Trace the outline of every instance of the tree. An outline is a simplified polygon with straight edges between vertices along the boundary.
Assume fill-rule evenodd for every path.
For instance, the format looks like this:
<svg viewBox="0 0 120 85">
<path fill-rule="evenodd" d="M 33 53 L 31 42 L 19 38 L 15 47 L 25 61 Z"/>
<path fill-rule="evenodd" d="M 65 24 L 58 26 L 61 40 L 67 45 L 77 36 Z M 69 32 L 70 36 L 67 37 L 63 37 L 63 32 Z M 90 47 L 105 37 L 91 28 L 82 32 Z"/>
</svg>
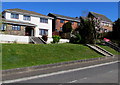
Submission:
<svg viewBox="0 0 120 85">
<path fill-rule="evenodd" d="M 86 44 L 88 43 L 91 44 L 95 43 L 96 35 L 95 25 L 94 21 L 88 18 L 86 19 L 81 19 L 81 21 L 80 25 L 78 29 L 81 36 L 81 43 Z"/>
<path fill-rule="evenodd" d="M 72 26 L 71 22 L 68 22 L 64 24 L 62 28 L 61 37 L 67 39 L 71 38 L 70 37 L 70 34 L 72 30 Z"/>
<path fill-rule="evenodd" d="M 113 27 L 112 36 L 113 40 L 115 40 L 115 41 L 118 45 L 120 48 L 120 18 L 119 18 L 113 23 Z"/>
<path fill-rule="evenodd" d="M 119 19 L 115 21 L 113 25 L 113 38 L 116 39 L 120 40 L 120 18 L 117 18 Z"/>
<path fill-rule="evenodd" d="M 70 43 L 79 44 L 81 40 L 81 36 L 78 31 L 74 30 L 73 30 L 71 34 L 70 41 Z"/>
<path fill-rule="evenodd" d="M 72 30 L 72 26 L 71 22 L 68 22 L 63 25 L 62 30 L 64 33 L 71 32 Z"/>
</svg>

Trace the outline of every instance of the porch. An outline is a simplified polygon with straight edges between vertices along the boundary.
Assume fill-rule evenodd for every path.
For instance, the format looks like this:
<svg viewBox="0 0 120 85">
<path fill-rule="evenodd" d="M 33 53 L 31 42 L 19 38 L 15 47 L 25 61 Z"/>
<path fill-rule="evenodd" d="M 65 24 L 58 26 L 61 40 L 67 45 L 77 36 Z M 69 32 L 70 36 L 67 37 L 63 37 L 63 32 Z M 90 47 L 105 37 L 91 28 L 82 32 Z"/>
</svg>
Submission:
<svg viewBox="0 0 120 85">
<path fill-rule="evenodd" d="M 2 33 L 10 35 L 14 35 L 23 36 L 34 36 L 35 34 L 35 29 L 36 25 L 30 23 L 18 21 L 20 22 L 17 21 L 14 21 L 3 19 L 2 20 L 2 25 L 1 29 Z"/>
</svg>

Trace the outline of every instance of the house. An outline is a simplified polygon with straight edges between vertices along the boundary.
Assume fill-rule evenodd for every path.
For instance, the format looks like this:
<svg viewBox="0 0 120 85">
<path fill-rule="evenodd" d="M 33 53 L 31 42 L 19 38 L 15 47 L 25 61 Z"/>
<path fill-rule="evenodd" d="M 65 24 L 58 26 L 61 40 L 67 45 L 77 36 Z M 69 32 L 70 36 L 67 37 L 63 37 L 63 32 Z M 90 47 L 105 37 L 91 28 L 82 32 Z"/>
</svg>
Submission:
<svg viewBox="0 0 120 85">
<path fill-rule="evenodd" d="M 0 30 L 1 30 L 5 33 L 11 35 L 27 36 L 42 37 L 44 35 L 46 35 L 51 38 L 52 36 L 52 20 L 53 18 L 39 13 L 31 11 L 29 11 L 21 9 L 16 8 L 14 9 L 7 9 L 2 12 L 2 26 Z"/>
<path fill-rule="evenodd" d="M 50 13 L 47 15 L 54 18 L 52 21 L 52 31 L 54 36 L 54 34 L 57 35 L 55 34 L 60 35 L 59 33 L 62 32 L 62 26 L 65 24 L 63 23 L 70 22 L 72 23 L 72 28 L 75 29 L 77 28 L 80 23 L 80 22 L 79 18 L 75 18 L 61 15 L 57 14 Z"/>
<path fill-rule="evenodd" d="M 100 32 L 98 33 L 111 32 L 112 30 L 112 21 L 104 15 L 92 12 L 89 12 L 88 17 L 89 18 L 94 19 L 99 25 L 99 27 L 96 27 L 96 30 Z"/>
</svg>

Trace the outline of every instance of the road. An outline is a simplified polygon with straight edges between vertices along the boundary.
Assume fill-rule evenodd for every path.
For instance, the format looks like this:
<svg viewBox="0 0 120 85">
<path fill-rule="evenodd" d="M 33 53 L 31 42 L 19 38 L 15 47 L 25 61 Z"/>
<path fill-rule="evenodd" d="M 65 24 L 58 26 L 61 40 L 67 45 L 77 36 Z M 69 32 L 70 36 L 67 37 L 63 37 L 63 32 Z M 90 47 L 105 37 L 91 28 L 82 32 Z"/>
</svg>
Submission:
<svg viewBox="0 0 120 85">
<path fill-rule="evenodd" d="M 61 85 L 64 85 L 64 83 L 118 83 L 118 63 L 116 62 L 112 63 L 111 63 L 99 65 L 94 66 L 83 69 L 71 70 L 55 73 L 51 74 L 51 75 L 49 74 L 45 76 L 46 75 L 36 77 L 36 78 L 34 77 L 29 80 L 25 79 L 27 80 L 20 81 L 16 83 L 61 83 Z"/>
</svg>

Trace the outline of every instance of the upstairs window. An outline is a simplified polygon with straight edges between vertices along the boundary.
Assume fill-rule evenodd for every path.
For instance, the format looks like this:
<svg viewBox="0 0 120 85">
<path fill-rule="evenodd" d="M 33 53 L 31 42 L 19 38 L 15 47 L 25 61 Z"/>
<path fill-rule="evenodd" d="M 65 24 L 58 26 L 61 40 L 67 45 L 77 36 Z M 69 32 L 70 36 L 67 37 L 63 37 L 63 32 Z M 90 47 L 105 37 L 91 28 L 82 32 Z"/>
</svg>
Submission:
<svg viewBox="0 0 120 85">
<path fill-rule="evenodd" d="M 23 18 L 23 20 L 30 21 L 31 20 L 30 16 L 24 15 Z"/>
<path fill-rule="evenodd" d="M 40 18 L 40 22 L 43 23 L 48 23 L 48 19 L 44 18 Z"/>
<path fill-rule="evenodd" d="M 11 13 L 11 18 L 15 19 L 19 19 L 19 14 L 13 13 Z"/>
<path fill-rule="evenodd" d="M 60 20 L 60 23 L 64 23 L 64 20 Z"/>
<path fill-rule="evenodd" d="M 20 31 L 20 26 L 16 25 L 12 25 L 12 30 Z"/>
</svg>

